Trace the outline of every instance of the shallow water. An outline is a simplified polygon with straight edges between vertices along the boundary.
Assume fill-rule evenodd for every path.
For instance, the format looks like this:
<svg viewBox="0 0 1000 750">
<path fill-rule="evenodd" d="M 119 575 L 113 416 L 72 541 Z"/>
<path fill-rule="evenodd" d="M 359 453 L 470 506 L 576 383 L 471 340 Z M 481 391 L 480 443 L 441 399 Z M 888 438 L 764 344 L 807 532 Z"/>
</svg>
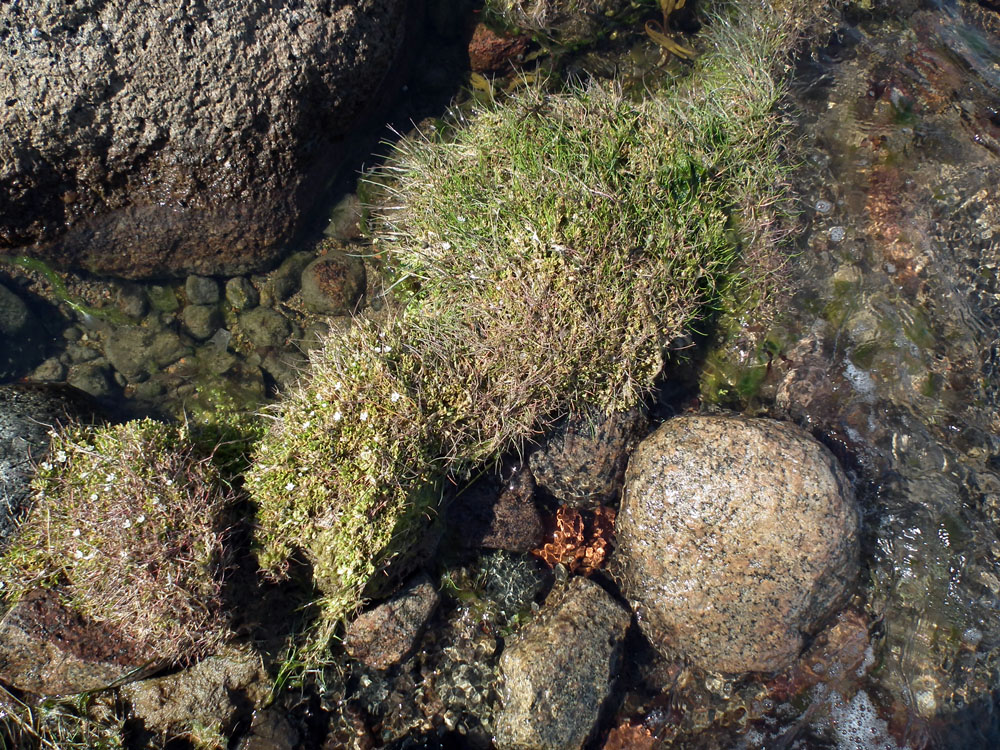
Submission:
<svg viewBox="0 0 1000 750">
<path fill-rule="evenodd" d="M 978 7 L 944 4 L 901 18 L 845 24 L 826 47 L 800 63 L 793 87 L 792 109 L 807 156 L 796 182 L 808 228 L 788 272 L 790 294 L 776 302 L 776 324 L 767 331 L 735 331 L 708 356 L 702 386 L 721 403 L 800 422 L 831 447 L 851 470 L 866 521 L 865 576 L 855 603 L 869 615 L 874 662 L 864 675 L 814 688 L 803 706 L 778 708 L 743 738 L 745 747 L 983 747 L 1000 745 L 998 702 L 1000 641 L 1000 469 L 998 352 L 1000 309 L 996 273 L 1000 260 L 1000 122 L 995 111 L 1000 101 L 1000 16 Z"/>
</svg>

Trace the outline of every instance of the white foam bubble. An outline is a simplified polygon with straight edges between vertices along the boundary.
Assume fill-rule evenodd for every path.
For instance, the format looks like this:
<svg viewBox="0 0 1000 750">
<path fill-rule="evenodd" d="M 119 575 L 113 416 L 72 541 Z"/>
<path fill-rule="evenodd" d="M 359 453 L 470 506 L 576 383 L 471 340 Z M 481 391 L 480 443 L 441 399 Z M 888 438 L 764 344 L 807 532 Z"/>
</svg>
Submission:
<svg viewBox="0 0 1000 750">
<path fill-rule="evenodd" d="M 829 722 L 838 750 L 903 750 L 888 733 L 886 722 L 880 718 L 869 696 L 863 691 L 859 691 L 850 702 L 846 702 L 843 697 L 836 693 L 830 694 L 830 715 Z"/>
</svg>

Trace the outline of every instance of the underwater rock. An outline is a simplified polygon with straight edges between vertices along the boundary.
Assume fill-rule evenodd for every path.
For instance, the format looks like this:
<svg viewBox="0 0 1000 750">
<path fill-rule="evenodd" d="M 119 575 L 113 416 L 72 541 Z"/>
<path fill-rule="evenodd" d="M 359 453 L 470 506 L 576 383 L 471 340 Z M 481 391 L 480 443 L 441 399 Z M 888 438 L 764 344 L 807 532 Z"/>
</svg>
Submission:
<svg viewBox="0 0 1000 750">
<path fill-rule="evenodd" d="M 596 410 L 573 416 L 557 428 L 540 449 L 531 454 L 529 462 L 536 483 L 566 505 L 591 510 L 602 504 L 617 500 L 621 489 L 629 453 L 633 450 L 648 424 L 645 414 L 638 407 L 627 411 L 608 415 Z"/>
<path fill-rule="evenodd" d="M 184 308 L 182 315 L 185 328 L 194 339 L 201 340 L 209 339 L 218 330 L 222 323 L 221 314 L 215 304 L 191 304 Z"/>
<path fill-rule="evenodd" d="M 364 265 L 360 258 L 350 256 L 342 252 L 332 252 L 314 259 L 301 273 L 301 291 L 303 303 L 310 312 L 321 314 L 340 315 L 349 314 L 353 312 L 365 289 L 365 272 Z"/>
<path fill-rule="evenodd" d="M 256 289 L 250 281 L 244 277 L 233 277 L 227 283 L 225 289 L 225 294 L 226 300 L 235 310 L 240 311 L 255 307 L 259 302 L 259 295 Z"/>
<path fill-rule="evenodd" d="M 215 305 L 219 300 L 220 296 L 219 285 L 214 279 L 206 277 L 194 275 L 189 275 L 185 281 L 185 294 L 190 305 Z"/>
<path fill-rule="evenodd" d="M 805 637 L 844 602 L 859 573 L 858 514 L 850 487 L 834 456 L 823 446 L 794 425 L 768 420 L 712 416 L 693 416 L 670 419 L 639 445 L 630 463 L 617 529 L 619 547 L 612 565 L 636 611 L 643 632 L 664 655 L 678 652 L 709 672 L 775 671 L 788 665 L 801 651 Z"/>
<path fill-rule="evenodd" d="M 6 61 L 0 74 L 0 133 L 0 247 L 32 246 L 21 251 L 56 265 L 130 278 L 244 273 L 272 262 L 321 191 L 317 189 L 344 157 L 339 140 L 374 106 L 404 44 L 409 4 L 398 0 L 352 0 L 337 3 L 277 4 L 260 0 L 212 1 L 182 6 L 111 1 L 98 3 L 0 3 L 0 56 Z"/>
<path fill-rule="evenodd" d="M 527 552 L 540 546 L 543 542 L 544 530 L 541 516 L 533 500 L 535 485 L 531 472 L 525 464 L 510 464 L 502 467 L 499 475 L 481 478 L 459 495 L 448 509 L 448 518 L 454 544 L 467 549 L 480 547 L 518 552 Z"/>
<path fill-rule="evenodd" d="M 239 316 L 239 327 L 241 331 L 255 346 L 263 348 L 282 346 L 291 332 L 291 327 L 287 319 L 274 310 L 264 307 L 257 307 Z"/>
<path fill-rule="evenodd" d="M 378 669 L 385 669 L 398 662 L 412 649 L 424 626 L 439 603 L 440 598 L 436 588 L 427 575 L 421 575 L 400 592 L 387 601 L 360 615 L 348 624 L 344 642 L 346 650 L 355 658 L 368 666 Z"/>
<path fill-rule="evenodd" d="M 0 334 L 3 340 L 3 346 L 0 350 L 0 379 L 6 379 L 22 375 L 39 362 L 44 355 L 44 336 L 39 335 L 40 322 L 20 297 L 0 284 Z"/>
<path fill-rule="evenodd" d="M 104 689 L 113 683 L 138 678 L 146 660 L 125 642 L 119 634 L 111 632 L 96 624 L 85 621 L 60 603 L 58 594 L 50 590 L 38 589 L 26 595 L 0 621 L 0 679 L 20 689 L 43 695 L 74 694 Z"/>
<path fill-rule="evenodd" d="M 496 745 L 502 750 L 580 750 L 597 722 L 602 706 L 610 692 L 623 639 L 631 618 L 630 613 L 615 601 L 597 584 L 582 577 L 573 577 L 566 588 L 550 596 L 538 618 L 530 623 L 503 652 L 500 661 L 503 676 L 502 707 L 497 718 Z"/>
</svg>

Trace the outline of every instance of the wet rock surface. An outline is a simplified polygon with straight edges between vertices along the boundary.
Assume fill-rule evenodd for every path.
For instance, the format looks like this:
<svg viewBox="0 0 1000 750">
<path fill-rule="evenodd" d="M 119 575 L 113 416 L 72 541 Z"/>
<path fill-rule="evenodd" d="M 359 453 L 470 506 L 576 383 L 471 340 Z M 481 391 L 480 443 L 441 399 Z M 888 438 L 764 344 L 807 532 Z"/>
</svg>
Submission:
<svg viewBox="0 0 1000 750">
<path fill-rule="evenodd" d="M 497 718 L 496 745 L 502 750 L 531 749 L 538 750 L 577 750 L 582 747 L 594 728 L 615 676 L 620 648 L 632 615 L 594 582 L 574 576 L 564 590 L 551 594 L 538 618 L 527 626 L 504 651 L 500 660 L 502 675 L 502 707 Z"/>
<path fill-rule="evenodd" d="M 345 637 L 345 648 L 349 654 L 368 666 L 377 669 L 385 669 L 398 662 L 413 648 L 421 632 L 440 600 L 437 590 L 428 576 L 420 576 L 409 584 L 405 589 L 387 601 L 360 615 L 349 623 Z"/>
<path fill-rule="evenodd" d="M 3 347 L 0 351 L 0 380 L 15 377 L 30 370 L 32 365 L 40 360 L 45 348 L 45 337 L 40 329 L 40 323 L 37 317 L 16 293 L 0 283 L 0 335 L 3 341 Z"/>
<path fill-rule="evenodd" d="M 94 4 L 8 3 L 0 7 L 0 46 L 6 63 L 0 78 L 0 131 L 0 244 L 9 248 L 37 243 L 30 253 L 53 263 L 132 278 L 255 271 L 273 260 L 316 196 L 316 185 L 342 158 L 334 144 L 374 100 L 403 43 L 406 5 L 398 0 L 357 0 L 332 7 L 242 0 L 236 3 L 210 2 L 180 9 L 115 1 Z"/>
<path fill-rule="evenodd" d="M 57 592 L 38 590 L 28 595 L 12 608 L 0 621 L 0 678 L 20 689 L 43 695 L 73 694 L 102 690 L 116 683 L 140 678 L 146 668 L 155 669 L 156 665 L 149 665 L 140 653 L 122 640 L 120 634 L 112 633 L 97 624 L 86 622 L 59 602 Z"/>
<path fill-rule="evenodd" d="M 360 258 L 353 257 L 342 251 L 332 251 L 318 257 L 303 269 L 301 277 L 301 290 L 303 303 L 308 311 L 315 313 L 337 315 L 344 315 L 354 313 L 365 288 L 365 272 L 364 265 Z"/>
<path fill-rule="evenodd" d="M 602 504 L 618 500 L 629 455 L 638 443 L 648 425 L 648 419 L 641 409 L 637 407 L 627 411 L 608 415 L 597 411 L 573 416 L 556 428 L 541 448 L 530 455 L 529 464 L 536 483 L 565 505 L 591 510 Z"/>
<path fill-rule="evenodd" d="M 65 387 L 55 386 L 7 384 L 0 386 L 0 548 L 4 547 L 18 520 L 28 507 L 30 492 L 29 485 L 34 472 L 34 465 L 44 460 L 48 453 L 50 428 L 74 419 L 93 419 L 99 410 L 96 404 L 81 393 Z"/>
<path fill-rule="evenodd" d="M 805 637 L 844 602 L 859 573 L 859 516 L 850 486 L 832 454 L 798 427 L 768 420 L 686 416 L 669 420 L 642 442 L 631 459 L 622 507 L 616 525 L 619 548 L 613 561 L 645 635 L 664 653 L 678 652 L 710 672 L 774 671 L 788 665 L 801 651 Z"/>
</svg>

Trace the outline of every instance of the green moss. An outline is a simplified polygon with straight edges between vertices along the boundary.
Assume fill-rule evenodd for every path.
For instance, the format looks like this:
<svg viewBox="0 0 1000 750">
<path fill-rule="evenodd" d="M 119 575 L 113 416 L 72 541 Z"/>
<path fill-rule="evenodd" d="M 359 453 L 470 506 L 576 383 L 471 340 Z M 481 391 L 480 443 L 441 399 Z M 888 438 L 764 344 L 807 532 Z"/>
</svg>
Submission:
<svg viewBox="0 0 1000 750">
<path fill-rule="evenodd" d="M 53 435 L 48 460 L 39 465 L 33 485 L 36 503 L 11 546 L 0 559 L 0 588 L 9 604 L 39 585 L 56 588 L 69 606 L 87 618 L 114 628 L 127 643 L 155 660 L 185 663 L 213 650 L 228 636 L 220 598 L 221 578 L 225 563 L 224 540 L 225 513 L 230 499 L 210 452 L 200 449 L 187 428 L 145 420 L 112 426 L 72 427 Z"/>
<path fill-rule="evenodd" d="M 387 197 L 373 212 L 377 251 L 387 260 L 398 299 L 385 324 L 359 323 L 347 336 L 332 336 L 312 356 L 310 378 L 280 403 L 246 480 L 258 508 L 260 564 L 279 576 L 298 549 L 305 553 L 322 593 L 318 645 L 356 608 L 387 562 L 410 554 L 445 485 L 462 483 L 474 467 L 518 446 L 562 413 L 594 406 L 610 410 L 631 406 L 646 393 L 662 370 L 666 343 L 686 332 L 707 312 L 746 307 L 746 299 L 766 300 L 766 280 L 778 265 L 773 233 L 784 195 L 784 127 L 773 111 L 782 87 L 769 73 L 788 46 L 789 15 L 760 8 L 715 18 L 690 80 L 631 102 L 612 84 L 593 83 L 553 94 L 529 87 L 496 105 L 482 106 L 448 129 L 402 140 L 390 164 L 373 182 Z"/>
</svg>

